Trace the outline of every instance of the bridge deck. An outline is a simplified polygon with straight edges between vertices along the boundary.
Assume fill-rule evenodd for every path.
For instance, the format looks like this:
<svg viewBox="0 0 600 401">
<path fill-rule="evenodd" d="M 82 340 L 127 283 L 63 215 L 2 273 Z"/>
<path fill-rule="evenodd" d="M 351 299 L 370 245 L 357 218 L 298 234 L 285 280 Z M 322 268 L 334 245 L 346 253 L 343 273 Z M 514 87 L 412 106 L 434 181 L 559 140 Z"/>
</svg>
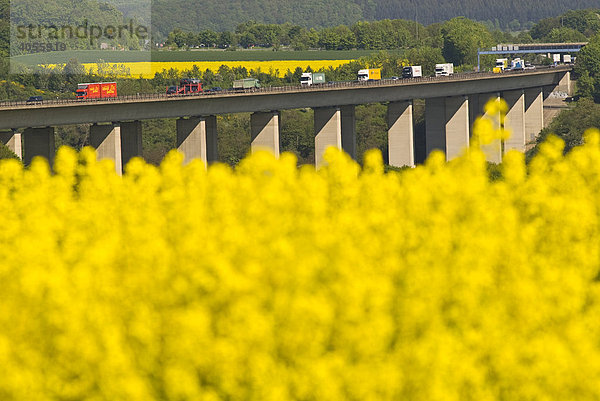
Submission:
<svg viewBox="0 0 600 401">
<path fill-rule="evenodd" d="M 268 87 L 246 92 L 224 91 L 216 94 L 208 93 L 179 96 L 169 96 L 165 94 L 145 94 L 98 100 L 59 99 L 46 101 L 40 105 L 28 105 L 24 102 L 0 102 L 0 129 L 102 122 L 138 120 L 156 118 L 168 118 L 300 108 L 338 106 L 426 98 L 496 92 L 557 84 L 561 75 L 571 70 L 572 66 L 560 66 L 553 68 L 539 68 L 534 70 L 510 71 L 501 74 L 485 73 L 471 73 L 455 74 L 449 77 L 428 77 L 394 80 L 389 79 L 369 82 L 336 82 L 320 86 L 302 87 L 296 86 Z"/>
</svg>

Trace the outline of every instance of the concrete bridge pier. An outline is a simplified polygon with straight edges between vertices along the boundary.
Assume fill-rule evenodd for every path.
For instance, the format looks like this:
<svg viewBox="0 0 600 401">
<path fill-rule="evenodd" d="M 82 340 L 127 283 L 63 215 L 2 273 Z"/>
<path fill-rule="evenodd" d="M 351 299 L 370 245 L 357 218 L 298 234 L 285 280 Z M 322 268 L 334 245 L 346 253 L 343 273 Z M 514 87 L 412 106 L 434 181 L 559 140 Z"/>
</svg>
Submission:
<svg viewBox="0 0 600 401">
<path fill-rule="evenodd" d="M 435 149 L 443 151 L 446 155 L 446 160 L 451 160 L 459 155 L 463 149 L 469 147 L 469 99 L 463 95 L 443 98 L 434 98 L 426 99 L 425 119 L 426 133 L 426 152 L 428 156 Z"/>
<path fill-rule="evenodd" d="M 426 154 L 427 158 L 434 150 L 439 150 L 445 153 L 446 149 L 445 120 L 445 98 L 430 98 L 425 100 L 425 132 Z"/>
<path fill-rule="evenodd" d="M 470 110 L 469 114 L 470 118 L 471 136 L 473 133 L 473 126 L 476 119 L 481 116 L 490 119 L 493 123 L 493 129 L 500 129 L 500 117 L 499 113 L 495 115 L 485 111 L 485 106 L 489 100 L 500 100 L 500 93 L 487 93 L 485 94 L 476 94 L 468 96 L 469 100 Z M 499 138 L 488 144 L 480 146 L 486 157 L 486 161 L 494 163 L 501 163 L 502 159 L 502 142 Z"/>
<path fill-rule="evenodd" d="M 573 95 L 572 94 L 572 86 L 570 76 L 570 71 L 565 71 L 564 75 L 560 78 L 560 80 L 558 84 L 554 90 L 556 92 L 563 93 L 569 96 Z"/>
<path fill-rule="evenodd" d="M 121 130 L 121 148 L 122 166 L 125 167 L 131 158 L 136 157 L 142 157 L 142 125 L 141 121 L 132 121 L 130 122 L 120 122 Z"/>
<path fill-rule="evenodd" d="M 470 134 L 469 131 L 469 104 L 468 97 L 464 96 L 446 97 L 445 107 L 446 135 L 446 158 L 448 161 L 459 156 L 469 145 Z"/>
<path fill-rule="evenodd" d="M 525 152 L 526 139 L 525 120 L 525 94 L 524 90 L 517 90 L 513 91 L 508 91 L 503 93 L 503 97 L 508 106 L 508 111 L 506 115 L 504 128 L 510 132 L 510 137 L 504 141 L 504 154 L 512 149 L 516 150 L 520 152 Z"/>
<path fill-rule="evenodd" d="M 47 159 L 50 166 L 53 165 L 55 154 L 55 150 L 54 127 L 42 127 L 38 128 L 26 128 L 23 132 L 23 158 L 25 165 L 29 165 L 35 156 L 41 156 Z"/>
<path fill-rule="evenodd" d="M 11 132 L 0 132 L 0 141 L 10 149 L 14 153 L 21 159 L 23 155 L 22 148 L 22 142 L 21 133 L 16 130 L 11 130 Z"/>
<path fill-rule="evenodd" d="M 356 128 L 355 111 L 355 105 L 349 105 L 340 107 L 341 115 L 341 138 L 342 148 L 352 159 L 357 160 Z"/>
<path fill-rule="evenodd" d="M 486 156 L 486 161 L 497 164 L 502 163 L 502 142 L 500 138 L 493 140 L 491 143 L 483 145 L 481 147 Z M 484 107 L 491 100 L 500 101 L 500 93 L 495 93 L 493 94 L 479 94 L 479 106 Z M 482 109 L 483 117 L 490 119 L 493 123 L 493 129 L 500 129 L 500 113 L 491 113 L 488 111 Z"/>
<path fill-rule="evenodd" d="M 184 154 L 184 163 L 186 164 L 196 158 L 199 158 L 204 161 L 205 165 L 209 164 L 217 160 L 217 127 L 216 116 L 212 115 L 211 116 L 201 117 L 179 118 L 176 123 L 177 131 L 177 149 Z"/>
<path fill-rule="evenodd" d="M 388 161 L 391 166 L 397 167 L 408 166 L 415 167 L 414 144 L 413 111 L 413 105 L 412 101 L 402 101 L 400 102 L 389 102 L 387 111 L 388 133 Z"/>
<path fill-rule="evenodd" d="M 327 108 L 314 108 L 314 115 L 315 139 L 315 167 L 318 168 L 325 164 L 324 155 L 326 148 L 330 146 L 334 146 L 340 149 L 342 148 L 341 133 L 341 113 L 339 108 L 333 107 L 329 107 Z"/>
<path fill-rule="evenodd" d="M 251 148 L 252 152 L 260 149 L 269 150 L 278 158 L 280 154 L 280 115 L 279 111 L 273 111 L 271 112 L 256 112 L 251 115 Z"/>
<path fill-rule="evenodd" d="M 97 160 L 110 159 L 114 161 L 116 174 L 122 174 L 123 168 L 122 150 L 121 129 L 121 125 L 117 124 L 106 124 L 102 125 L 94 124 L 90 128 L 89 139 L 90 145 L 96 149 Z"/>
<path fill-rule="evenodd" d="M 97 157 L 98 160 L 109 159 L 114 160 L 116 174 L 122 174 L 124 168 L 131 158 L 142 155 L 142 129 L 140 121 L 134 121 L 100 125 L 94 123 L 90 128 L 90 136 L 89 134 L 90 145 L 96 149 Z"/>
<path fill-rule="evenodd" d="M 323 156 L 327 147 L 333 146 L 343 150 L 347 153 L 354 159 L 356 159 L 356 142 L 355 119 L 354 106 L 350 105 L 351 106 L 315 108 L 314 113 L 315 141 L 315 167 L 318 168 L 325 164 Z"/>
<path fill-rule="evenodd" d="M 526 143 L 533 142 L 544 126 L 543 99 L 543 88 L 539 87 L 539 88 L 524 89 L 525 97 L 524 101 L 525 103 L 525 135 Z"/>
</svg>

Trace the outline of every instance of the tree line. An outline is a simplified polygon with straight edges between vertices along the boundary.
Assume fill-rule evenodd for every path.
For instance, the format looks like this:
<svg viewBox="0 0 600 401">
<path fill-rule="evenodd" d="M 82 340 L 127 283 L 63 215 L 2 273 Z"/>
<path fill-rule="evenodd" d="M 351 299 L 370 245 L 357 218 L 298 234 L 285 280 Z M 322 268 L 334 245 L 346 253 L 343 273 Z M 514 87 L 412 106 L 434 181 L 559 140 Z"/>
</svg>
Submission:
<svg viewBox="0 0 600 401">
<path fill-rule="evenodd" d="M 316 29 L 288 23 L 280 24 L 269 24 L 250 21 L 239 24 L 231 31 L 218 31 L 207 29 L 195 31 L 176 28 L 169 33 L 164 43 L 168 48 L 175 49 L 204 48 L 218 48 L 227 49 L 260 47 L 277 49 L 286 48 L 297 50 L 315 49 L 336 50 L 363 49 L 369 50 L 392 49 L 404 49 L 425 46 L 443 48 L 451 35 L 460 36 L 466 36 L 464 41 L 472 41 L 478 37 L 481 46 L 499 43 L 562 42 L 578 42 L 585 41 L 600 30 L 600 10 L 596 9 L 572 10 L 560 16 L 542 19 L 529 30 L 524 30 L 514 33 L 499 30 L 496 25 L 483 23 L 460 17 L 443 22 L 424 25 L 414 21 L 399 19 L 387 19 L 376 21 L 360 21 L 350 25 L 341 25 Z"/>
</svg>

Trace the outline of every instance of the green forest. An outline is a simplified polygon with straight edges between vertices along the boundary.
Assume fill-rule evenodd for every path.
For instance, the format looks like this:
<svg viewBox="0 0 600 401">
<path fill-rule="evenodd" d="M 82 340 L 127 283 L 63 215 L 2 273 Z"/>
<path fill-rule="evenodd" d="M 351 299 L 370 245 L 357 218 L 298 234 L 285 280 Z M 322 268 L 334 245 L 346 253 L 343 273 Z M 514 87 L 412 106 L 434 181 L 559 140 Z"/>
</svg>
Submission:
<svg viewBox="0 0 600 401">
<path fill-rule="evenodd" d="M 86 18 L 101 25 L 114 24 L 121 20 L 127 21 L 132 20 L 139 24 L 151 26 L 155 42 L 165 40 L 169 33 L 177 29 L 186 32 L 214 31 L 218 33 L 240 31 L 240 25 L 248 23 L 287 25 L 308 29 L 334 28 L 342 25 L 350 27 L 361 21 L 404 20 L 425 26 L 450 20 L 460 16 L 482 22 L 491 29 L 518 31 L 529 29 L 540 20 L 563 14 L 570 10 L 577 10 L 598 7 L 598 0 L 533 0 L 528 2 L 509 0 L 498 2 L 486 2 L 479 0 L 309 0 L 302 2 L 287 0 L 204 0 L 200 2 L 193 0 L 107 0 L 103 2 L 82 0 L 75 3 L 69 0 L 54 0 L 42 9 L 38 0 L 13 0 L 11 7 L 13 23 L 79 24 Z M 0 7 L 8 9 L 8 0 L 1 0 Z M 121 45 L 128 41 L 122 40 Z"/>
<path fill-rule="evenodd" d="M 195 0 L 155 0 L 152 5 L 154 31 L 164 35 L 176 28 L 186 31 L 198 31 L 209 29 L 217 31 L 232 30 L 240 23 L 251 21 L 280 24 L 288 22 L 307 28 L 319 28 L 353 24 L 363 20 L 399 19 L 412 20 L 427 25 L 433 23 L 446 21 L 458 16 L 480 21 L 488 21 L 502 28 L 516 28 L 527 27 L 541 19 L 558 15 L 570 10 L 598 7 L 598 0 L 538 0 L 526 1 L 508 0 L 496 2 L 477 0 L 311 0 L 300 2 L 289 0 L 203 0 L 201 8 Z"/>
</svg>

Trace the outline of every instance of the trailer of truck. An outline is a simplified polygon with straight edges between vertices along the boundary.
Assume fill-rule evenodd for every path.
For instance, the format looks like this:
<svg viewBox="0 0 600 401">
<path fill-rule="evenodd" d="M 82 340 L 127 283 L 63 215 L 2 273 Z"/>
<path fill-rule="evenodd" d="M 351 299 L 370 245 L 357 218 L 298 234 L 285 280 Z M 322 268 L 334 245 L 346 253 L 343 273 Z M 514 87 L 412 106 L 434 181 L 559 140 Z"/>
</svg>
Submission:
<svg viewBox="0 0 600 401">
<path fill-rule="evenodd" d="M 236 90 L 242 90 L 260 88 L 260 84 L 257 78 L 246 78 L 242 79 L 233 81 L 233 89 Z"/>
<path fill-rule="evenodd" d="M 436 64 L 435 69 L 435 76 L 448 76 L 453 75 L 453 64 L 451 63 L 446 63 L 442 64 Z"/>
<path fill-rule="evenodd" d="M 407 66 L 403 68 L 402 73 L 402 78 L 411 78 L 422 77 L 422 67 L 420 66 Z"/>
<path fill-rule="evenodd" d="M 101 82 L 97 83 L 79 83 L 75 93 L 77 99 L 92 99 L 117 98 L 117 87 L 116 82 Z"/>
<path fill-rule="evenodd" d="M 553 62 L 554 65 L 558 65 L 560 63 L 561 59 L 561 54 L 552 54 L 552 58 Z"/>
<path fill-rule="evenodd" d="M 357 80 L 360 81 L 366 81 L 381 80 L 381 71 L 380 67 L 375 69 L 362 69 L 358 71 L 357 76 Z"/>
<path fill-rule="evenodd" d="M 303 73 L 300 79 L 301 86 L 305 86 L 318 85 L 326 83 L 325 78 L 325 74 L 323 73 L 312 73 L 308 72 L 310 73 Z"/>
</svg>

